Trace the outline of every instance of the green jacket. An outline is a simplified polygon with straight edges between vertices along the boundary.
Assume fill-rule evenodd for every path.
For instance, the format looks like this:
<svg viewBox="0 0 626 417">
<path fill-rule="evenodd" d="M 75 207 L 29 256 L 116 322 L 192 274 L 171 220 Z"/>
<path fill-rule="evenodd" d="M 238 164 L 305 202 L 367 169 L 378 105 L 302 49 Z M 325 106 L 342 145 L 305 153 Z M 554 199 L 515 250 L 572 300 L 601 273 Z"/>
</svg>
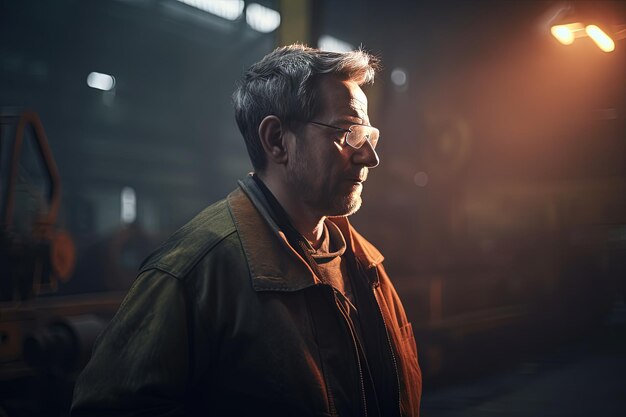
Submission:
<svg viewBox="0 0 626 417">
<path fill-rule="evenodd" d="M 291 247 L 251 192 L 249 178 L 225 199 L 207 208 L 178 231 L 148 258 L 117 313 L 96 343 L 91 360 L 79 377 L 75 388 L 72 415 L 116 415 L 174 416 L 183 415 L 234 416 L 327 416 L 364 415 L 363 366 L 357 355 L 357 342 L 338 306 L 335 293 L 330 286 L 320 282 L 308 265 Z M 421 391 L 421 377 L 413 333 L 400 301 L 382 265 L 383 256 L 351 227 L 346 218 L 332 218 L 342 231 L 359 267 L 361 278 L 367 281 L 387 334 L 386 346 L 391 347 L 399 414 L 403 416 L 418 416 Z"/>
</svg>

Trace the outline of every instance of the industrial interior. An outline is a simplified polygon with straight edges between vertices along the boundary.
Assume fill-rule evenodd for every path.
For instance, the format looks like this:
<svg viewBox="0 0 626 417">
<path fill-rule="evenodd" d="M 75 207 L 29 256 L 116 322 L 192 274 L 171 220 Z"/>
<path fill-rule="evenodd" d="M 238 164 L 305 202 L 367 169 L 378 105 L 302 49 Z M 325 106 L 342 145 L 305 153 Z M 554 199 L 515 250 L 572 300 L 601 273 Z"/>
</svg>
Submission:
<svg viewBox="0 0 626 417">
<path fill-rule="evenodd" d="M 363 207 L 350 221 L 385 254 L 385 266 L 401 296 L 415 333 L 424 380 L 422 416 L 618 416 L 626 409 L 626 77 L 626 1 L 497 1 L 163 0 L 33 1 L 0 0 L 0 416 L 68 416 L 74 379 L 88 360 L 95 338 L 112 317 L 134 279 L 144 257 L 203 208 L 224 197 L 252 168 L 232 111 L 231 94 L 243 70 L 280 45 L 299 42 L 335 52 L 361 48 L 381 58 L 384 69 L 368 89 L 371 122 L 381 130 L 380 166 L 373 170 L 364 190 Z"/>
</svg>

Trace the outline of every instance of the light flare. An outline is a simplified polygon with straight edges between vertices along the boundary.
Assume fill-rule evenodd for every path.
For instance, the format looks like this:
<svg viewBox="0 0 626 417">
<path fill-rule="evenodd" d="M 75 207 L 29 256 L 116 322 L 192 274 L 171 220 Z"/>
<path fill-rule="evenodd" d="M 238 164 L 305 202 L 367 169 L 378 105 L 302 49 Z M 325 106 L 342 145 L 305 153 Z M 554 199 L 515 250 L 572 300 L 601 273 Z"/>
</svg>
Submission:
<svg viewBox="0 0 626 417">
<path fill-rule="evenodd" d="M 551 31 L 552 35 L 563 45 L 570 45 L 574 42 L 575 38 L 574 34 L 564 25 L 559 25 L 555 26 L 552 26 Z"/>
<path fill-rule="evenodd" d="M 577 37 L 584 36 L 584 28 L 582 24 L 578 22 L 566 24 L 557 25 L 551 26 L 551 33 L 561 44 L 566 45 L 571 45 Z"/>
<path fill-rule="evenodd" d="M 589 37 L 593 40 L 600 49 L 605 52 L 612 52 L 615 48 L 615 44 L 611 37 L 606 34 L 602 29 L 595 25 L 589 25 L 585 27 L 585 31 Z"/>
<path fill-rule="evenodd" d="M 115 79 L 112 75 L 96 72 L 91 72 L 87 78 L 87 85 L 92 88 L 104 91 L 108 91 L 112 90 L 115 85 Z"/>
<path fill-rule="evenodd" d="M 272 32 L 280 26 L 281 16 L 279 12 L 256 3 L 250 3 L 246 10 L 246 22 L 251 28 L 259 32 L 266 33 Z"/>
<path fill-rule="evenodd" d="M 244 0 L 177 0 L 180 2 L 228 20 L 233 21 L 238 19 L 242 14 L 245 5 Z"/>
</svg>

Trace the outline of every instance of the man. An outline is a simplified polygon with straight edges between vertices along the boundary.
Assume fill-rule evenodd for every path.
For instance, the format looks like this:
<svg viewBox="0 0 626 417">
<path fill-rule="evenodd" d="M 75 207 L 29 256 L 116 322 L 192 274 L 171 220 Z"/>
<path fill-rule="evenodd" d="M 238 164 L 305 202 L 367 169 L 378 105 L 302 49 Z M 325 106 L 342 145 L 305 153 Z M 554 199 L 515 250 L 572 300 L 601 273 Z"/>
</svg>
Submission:
<svg viewBox="0 0 626 417">
<path fill-rule="evenodd" d="M 379 62 L 364 52 L 330 53 L 294 44 L 274 51 L 248 69 L 234 94 L 236 117 L 256 173 L 239 182 L 239 188 L 185 225 L 144 262 L 137 279 L 113 320 L 97 341 L 92 359 L 78 379 L 74 395 L 73 415 L 117 415 L 298 416 L 418 416 L 422 380 L 412 331 L 397 295 L 382 266 L 383 256 L 351 227 L 346 217 L 360 209 L 363 184 L 370 169 L 379 164 L 375 149 L 380 133 L 370 125 L 367 113 L 367 98 L 359 86 L 372 82 Z"/>
</svg>

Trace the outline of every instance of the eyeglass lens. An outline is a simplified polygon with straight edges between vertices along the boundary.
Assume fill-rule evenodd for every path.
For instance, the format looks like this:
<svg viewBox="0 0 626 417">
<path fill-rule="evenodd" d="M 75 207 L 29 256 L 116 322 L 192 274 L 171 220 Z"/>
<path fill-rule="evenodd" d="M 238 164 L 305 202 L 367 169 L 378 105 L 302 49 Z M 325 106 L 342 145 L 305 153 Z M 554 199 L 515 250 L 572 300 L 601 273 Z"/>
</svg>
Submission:
<svg viewBox="0 0 626 417">
<path fill-rule="evenodd" d="M 350 127 L 350 131 L 347 135 L 346 140 L 348 144 L 357 149 L 359 149 L 368 139 L 373 149 L 375 149 L 379 138 L 379 130 L 375 128 L 368 126 L 358 125 L 354 125 Z"/>
</svg>

